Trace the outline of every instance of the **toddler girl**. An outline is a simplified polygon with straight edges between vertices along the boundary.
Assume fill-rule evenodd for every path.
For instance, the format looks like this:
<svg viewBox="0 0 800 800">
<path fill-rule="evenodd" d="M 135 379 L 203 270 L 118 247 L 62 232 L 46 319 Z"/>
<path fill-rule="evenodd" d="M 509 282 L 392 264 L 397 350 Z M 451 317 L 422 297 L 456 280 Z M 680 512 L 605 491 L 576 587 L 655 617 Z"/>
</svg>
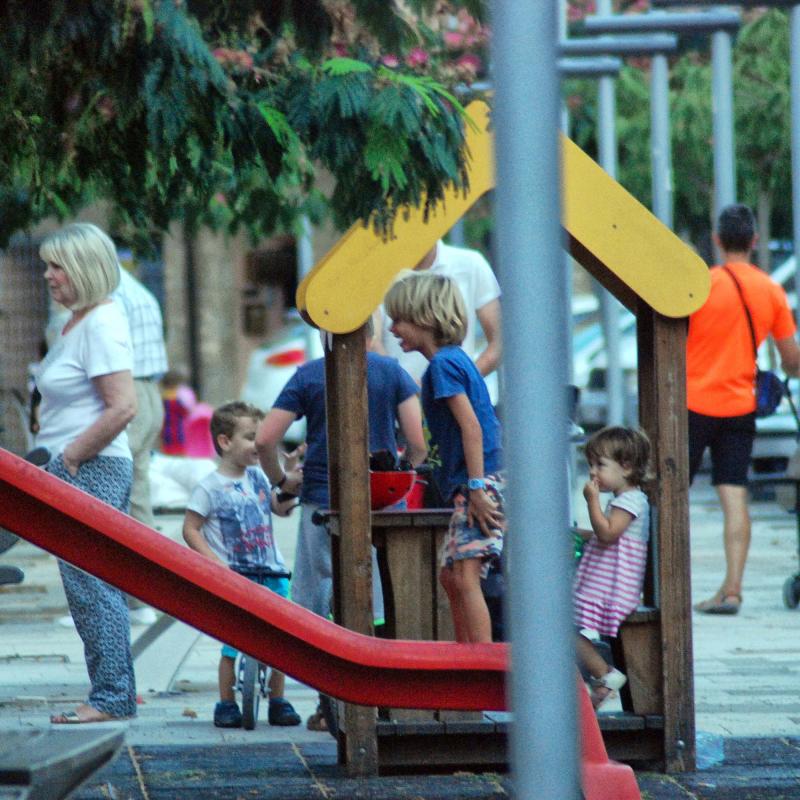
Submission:
<svg viewBox="0 0 800 800">
<path fill-rule="evenodd" d="M 599 431 L 588 440 L 585 449 L 590 478 L 583 489 L 592 529 L 579 532 L 587 539 L 574 582 L 575 621 L 580 630 L 577 642 L 577 660 L 591 675 L 592 704 L 597 708 L 627 681 L 626 675 L 608 665 L 591 643 L 601 635 L 616 637 L 620 624 L 639 605 L 646 563 L 649 528 L 649 504 L 641 485 L 648 477 L 650 443 L 643 431 L 620 427 L 608 427 Z M 612 492 L 604 512 L 600 504 L 600 492 Z"/>
</svg>

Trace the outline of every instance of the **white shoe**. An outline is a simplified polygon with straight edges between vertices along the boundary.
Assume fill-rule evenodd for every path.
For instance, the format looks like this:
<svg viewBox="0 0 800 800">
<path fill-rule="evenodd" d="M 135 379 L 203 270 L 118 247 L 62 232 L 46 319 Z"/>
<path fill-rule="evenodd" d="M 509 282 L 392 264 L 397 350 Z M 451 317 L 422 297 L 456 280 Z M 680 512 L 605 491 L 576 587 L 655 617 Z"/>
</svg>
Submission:
<svg viewBox="0 0 800 800">
<path fill-rule="evenodd" d="M 56 622 L 59 625 L 68 628 L 75 628 L 75 623 L 73 617 L 70 615 L 66 615 L 57 619 Z"/>
<path fill-rule="evenodd" d="M 142 607 L 134 609 L 130 609 L 129 612 L 130 621 L 131 625 L 149 625 L 155 622 L 158 618 L 156 613 L 151 607 Z"/>
<path fill-rule="evenodd" d="M 592 678 L 590 682 L 591 689 L 590 692 L 591 699 L 595 710 L 599 710 L 606 701 L 616 696 L 619 690 L 624 686 L 627 681 L 627 677 L 620 671 L 615 668 L 611 668 L 605 675 L 600 678 Z"/>
</svg>

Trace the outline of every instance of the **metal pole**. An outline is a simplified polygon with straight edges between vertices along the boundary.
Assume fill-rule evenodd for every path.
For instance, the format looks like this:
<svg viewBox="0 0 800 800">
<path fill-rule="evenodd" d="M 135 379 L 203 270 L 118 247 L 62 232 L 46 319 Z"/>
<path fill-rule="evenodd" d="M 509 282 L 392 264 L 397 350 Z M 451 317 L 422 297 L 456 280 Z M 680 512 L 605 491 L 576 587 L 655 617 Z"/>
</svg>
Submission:
<svg viewBox="0 0 800 800">
<path fill-rule="evenodd" d="M 797 294 L 800 296 L 800 4 L 792 8 L 790 15 L 790 92 L 792 175 L 793 243 L 794 241 L 795 275 L 795 286 L 798 290 Z M 800 301 L 796 306 L 796 316 L 800 320 Z"/>
<path fill-rule="evenodd" d="M 621 306 L 617 300 L 597 283 L 593 282 L 594 290 L 599 302 L 601 314 L 601 322 L 606 349 L 606 386 L 607 410 L 606 423 L 610 425 L 621 425 L 624 420 L 624 384 L 620 358 L 620 344 L 619 321 Z M 617 179 L 616 103 L 614 78 L 609 76 L 600 76 L 598 83 L 598 135 L 599 163 L 612 178 Z M 598 0 L 597 9 L 599 14 L 608 14 L 612 13 L 611 0 Z"/>
<path fill-rule="evenodd" d="M 495 122 L 498 178 L 496 194 L 497 256 L 503 285 L 505 361 L 508 385 L 515 389 L 504 398 L 509 486 L 509 527 L 520 534 L 509 536 L 510 606 L 507 616 L 512 638 L 511 702 L 514 712 L 511 736 L 511 757 L 515 796 L 521 800 L 572 800 L 578 797 L 574 646 L 571 619 L 571 565 L 564 530 L 568 524 L 566 471 L 553 466 L 565 463 L 567 449 L 564 386 L 566 382 L 566 309 L 561 263 L 559 152 L 556 139 L 559 123 L 559 87 L 556 70 L 557 21 L 555 5 L 537 0 L 497 0 L 492 4 L 496 85 Z M 522 533 L 528 527 L 531 491 L 534 495 L 540 524 L 533 538 Z M 535 308 L 548 308 L 548 314 L 531 313 Z"/>
<path fill-rule="evenodd" d="M 669 69 L 666 55 L 654 55 L 651 64 L 651 149 L 652 171 L 653 209 L 656 216 L 668 227 L 673 228 L 673 204 L 669 101 Z"/>
<path fill-rule="evenodd" d="M 296 267 L 298 279 L 298 283 L 310 272 L 314 265 L 312 226 L 308 217 L 304 215 L 300 220 L 300 232 L 296 239 Z M 305 329 L 305 347 L 307 360 L 311 360 L 318 349 L 319 332 L 308 324 Z"/>
<path fill-rule="evenodd" d="M 730 33 L 719 31 L 712 34 L 712 97 L 714 177 L 715 181 L 714 200 L 714 220 L 718 216 L 723 207 L 736 202 L 736 173 L 734 143 L 733 97 L 732 74 L 732 50 Z"/>
</svg>

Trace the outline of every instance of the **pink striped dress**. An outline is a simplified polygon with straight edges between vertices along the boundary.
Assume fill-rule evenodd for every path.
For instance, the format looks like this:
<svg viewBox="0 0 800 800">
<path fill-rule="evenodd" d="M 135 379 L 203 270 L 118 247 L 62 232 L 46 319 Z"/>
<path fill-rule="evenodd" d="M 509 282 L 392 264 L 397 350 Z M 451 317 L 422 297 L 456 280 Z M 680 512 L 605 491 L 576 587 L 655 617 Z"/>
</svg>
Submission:
<svg viewBox="0 0 800 800">
<path fill-rule="evenodd" d="M 647 546 L 649 535 L 649 506 L 647 496 L 639 489 L 631 489 L 611 499 L 606 507 L 606 515 L 613 508 L 620 508 L 633 515 L 634 519 L 617 541 L 611 544 L 604 544 L 594 534 L 587 542 L 579 563 L 573 586 L 575 622 L 579 627 L 596 631 L 601 634 L 615 637 L 621 623 L 640 603 L 647 556 Z"/>
</svg>

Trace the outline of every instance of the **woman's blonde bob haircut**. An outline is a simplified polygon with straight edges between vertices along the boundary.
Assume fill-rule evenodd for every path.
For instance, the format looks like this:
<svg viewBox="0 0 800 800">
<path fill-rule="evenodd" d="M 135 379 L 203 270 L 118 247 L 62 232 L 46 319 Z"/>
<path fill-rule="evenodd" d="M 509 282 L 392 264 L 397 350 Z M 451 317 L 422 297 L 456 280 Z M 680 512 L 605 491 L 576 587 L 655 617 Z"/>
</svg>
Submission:
<svg viewBox="0 0 800 800">
<path fill-rule="evenodd" d="M 440 346 L 449 345 L 459 345 L 463 342 L 467 329 L 467 316 L 465 303 L 458 287 L 450 278 L 426 272 L 407 271 L 402 273 L 388 291 L 384 301 L 384 307 L 391 320 L 409 322 L 433 332 L 435 343 Z"/>
<path fill-rule="evenodd" d="M 78 299 L 70 308 L 74 311 L 97 304 L 109 296 L 120 283 L 120 266 L 114 244 L 108 235 L 95 225 L 88 223 L 75 223 L 67 226 L 47 237 L 40 245 L 39 254 L 43 261 L 55 264 L 63 269 L 76 293 Z"/>
</svg>

